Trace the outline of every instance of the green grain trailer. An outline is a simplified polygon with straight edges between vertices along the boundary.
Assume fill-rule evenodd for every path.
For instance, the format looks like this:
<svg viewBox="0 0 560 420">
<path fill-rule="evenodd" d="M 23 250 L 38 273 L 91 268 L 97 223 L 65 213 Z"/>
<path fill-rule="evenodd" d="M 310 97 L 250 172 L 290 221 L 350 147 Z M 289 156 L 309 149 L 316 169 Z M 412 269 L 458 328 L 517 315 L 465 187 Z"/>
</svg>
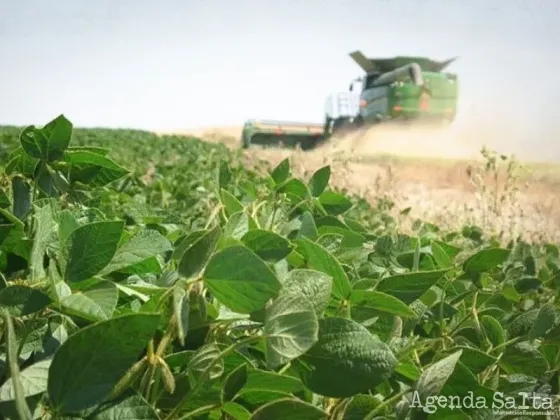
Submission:
<svg viewBox="0 0 560 420">
<path fill-rule="evenodd" d="M 359 51 L 353 51 L 350 56 L 366 74 L 352 81 L 348 92 L 337 93 L 328 97 L 325 106 L 325 118 L 323 124 L 275 121 L 262 121 L 250 120 L 245 123 L 242 133 L 242 145 L 246 148 L 253 144 L 268 146 L 283 145 L 289 147 L 300 146 L 303 150 L 311 149 L 340 131 L 350 131 L 373 125 L 392 121 L 415 124 L 429 122 L 444 126 L 453 122 L 457 112 L 458 90 L 458 79 L 456 74 L 443 71 L 457 58 L 441 61 L 436 61 L 423 57 L 401 56 L 387 59 L 367 58 Z M 357 89 L 358 82 L 361 86 Z"/>
</svg>

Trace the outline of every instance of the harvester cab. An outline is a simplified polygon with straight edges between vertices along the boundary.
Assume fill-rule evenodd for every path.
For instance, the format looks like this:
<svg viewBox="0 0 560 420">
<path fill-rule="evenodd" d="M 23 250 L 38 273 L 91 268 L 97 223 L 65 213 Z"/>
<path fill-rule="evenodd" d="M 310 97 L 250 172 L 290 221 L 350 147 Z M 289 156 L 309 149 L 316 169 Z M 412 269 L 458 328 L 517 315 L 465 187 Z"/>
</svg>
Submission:
<svg viewBox="0 0 560 420">
<path fill-rule="evenodd" d="M 341 92 L 328 96 L 325 105 L 325 116 L 323 124 L 293 122 L 248 120 L 243 127 L 242 138 L 243 147 L 248 147 L 252 144 L 298 146 L 305 150 L 313 148 L 338 133 L 392 120 L 399 121 L 434 121 L 438 124 L 448 124 L 453 122 L 456 114 L 458 97 L 458 80 L 456 74 L 443 71 L 458 58 L 456 57 L 441 62 L 422 57 L 399 56 L 392 58 L 369 58 L 359 51 L 353 51 L 350 56 L 366 74 L 351 81 L 348 92 Z"/>
</svg>

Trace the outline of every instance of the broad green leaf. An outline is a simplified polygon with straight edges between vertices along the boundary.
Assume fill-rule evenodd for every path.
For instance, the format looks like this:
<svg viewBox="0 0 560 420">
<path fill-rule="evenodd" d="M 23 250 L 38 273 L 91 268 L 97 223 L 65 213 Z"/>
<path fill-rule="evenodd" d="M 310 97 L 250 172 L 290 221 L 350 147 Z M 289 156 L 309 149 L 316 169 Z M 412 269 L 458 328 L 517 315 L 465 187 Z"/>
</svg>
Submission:
<svg viewBox="0 0 560 420">
<path fill-rule="evenodd" d="M 412 318 L 416 316 L 415 312 L 406 304 L 397 298 L 388 294 L 376 291 L 364 290 L 353 290 L 350 301 L 353 307 L 360 308 L 370 308 L 377 311 L 408 318 Z"/>
<path fill-rule="evenodd" d="M 251 219 L 245 211 L 241 211 L 231 215 L 223 228 L 223 233 L 217 246 L 217 249 L 220 250 L 224 248 L 226 242 L 235 242 L 231 240 L 234 240 L 239 242 L 244 235 L 248 233 L 251 228 Z"/>
<path fill-rule="evenodd" d="M 90 151 L 80 150 L 67 150 L 64 155 L 64 160 L 69 166 L 69 178 L 70 182 L 80 182 L 88 185 L 92 187 L 101 187 L 119 179 L 128 174 L 128 170 L 123 167 L 110 158 Z"/>
<path fill-rule="evenodd" d="M 462 350 L 458 350 L 452 354 L 434 363 L 425 369 L 418 381 L 416 388 L 421 402 L 424 403 L 426 398 L 429 397 L 438 395 L 446 383 L 449 378 L 453 373 L 458 362 L 462 354 Z"/>
<path fill-rule="evenodd" d="M 215 227 L 202 233 L 186 248 L 181 257 L 178 267 L 178 271 L 183 277 L 190 278 L 197 276 L 204 267 L 215 250 L 219 238 L 221 234 L 221 229 L 219 225 L 216 225 Z"/>
<path fill-rule="evenodd" d="M 249 420 L 283 420 L 287 419 L 294 420 L 325 420 L 328 418 L 328 414 L 317 407 L 301 400 L 293 398 L 283 398 L 261 406 L 256 410 L 255 410 Z"/>
<path fill-rule="evenodd" d="M 243 204 L 233 195 L 228 191 L 224 189 L 221 189 L 220 194 L 221 201 L 224 207 L 226 214 L 228 217 L 236 213 L 244 210 Z"/>
<path fill-rule="evenodd" d="M 270 174 L 276 185 L 282 184 L 284 182 L 289 178 L 291 169 L 290 164 L 289 158 L 285 158 L 272 170 Z"/>
<path fill-rule="evenodd" d="M 328 165 L 316 170 L 309 181 L 309 188 L 313 197 L 319 197 L 323 193 L 325 189 L 328 185 L 331 174 L 331 167 Z"/>
<path fill-rule="evenodd" d="M 265 262 L 249 249 L 243 246 L 231 246 L 213 255 L 207 265 L 203 275 L 204 281 L 209 290 L 220 302 L 231 310 L 243 314 L 249 314 L 263 308 L 268 301 L 278 295 L 281 288 L 281 284 L 271 269 L 267 266 Z"/>
<path fill-rule="evenodd" d="M 161 420 L 154 408 L 140 395 L 134 392 L 126 394 L 125 396 L 101 406 L 99 409 L 95 410 L 93 414 L 87 417 L 88 420 L 157 420 Z"/>
<path fill-rule="evenodd" d="M 14 215 L 3 209 L 0 209 L 0 248 L 11 252 L 21 241 L 24 235 L 24 226 L 23 222 L 16 218 Z"/>
<path fill-rule="evenodd" d="M 226 188 L 229 183 L 232 179 L 233 175 L 227 161 L 222 161 L 219 167 L 218 172 L 218 188 L 221 189 Z"/>
<path fill-rule="evenodd" d="M 45 277 L 44 260 L 44 256 L 49 246 L 56 241 L 57 229 L 57 224 L 55 218 L 55 213 L 53 207 L 49 204 L 37 210 L 34 215 L 35 223 L 35 232 L 30 259 L 31 278 L 35 281 Z"/>
<path fill-rule="evenodd" d="M 453 261 L 451 257 L 447 253 L 436 241 L 432 241 L 431 246 L 432 255 L 438 267 L 441 269 L 447 268 L 453 265 Z"/>
<path fill-rule="evenodd" d="M 285 193 L 295 204 L 309 197 L 310 194 L 307 186 L 300 180 L 296 178 L 292 178 L 278 187 L 278 193 Z"/>
<path fill-rule="evenodd" d="M 463 270 L 471 276 L 485 272 L 494 268 L 506 261 L 510 253 L 510 250 L 501 248 L 487 248 L 476 253 L 463 262 Z"/>
<path fill-rule="evenodd" d="M 300 392 L 304 390 L 304 387 L 300 379 L 296 377 L 283 375 L 272 371 L 268 371 L 257 369 L 252 369 L 248 372 L 248 376 L 246 384 L 240 392 L 241 394 L 247 391 L 260 390 L 265 390 L 280 393 L 288 394 Z"/>
<path fill-rule="evenodd" d="M 317 316 L 311 302 L 306 297 L 299 294 L 289 292 L 280 294 L 266 310 L 263 334 L 265 338 L 265 354 L 268 365 L 273 369 L 289 362 L 305 353 L 317 342 L 319 326 Z"/>
<path fill-rule="evenodd" d="M 539 350 L 538 346 L 533 345 L 529 342 L 525 341 L 507 347 L 504 352 L 500 360 L 500 367 L 508 374 L 523 374 L 538 378 L 546 372 L 549 368 L 549 364 L 544 356 Z"/>
<path fill-rule="evenodd" d="M 77 316 L 90 321 L 99 321 L 109 319 L 113 314 L 117 305 L 118 299 L 118 289 L 112 282 L 106 281 L 100 281 L 82 291 L 63 297 L 60 301 L 63 311 L 69 315 Z"/>
<path fill-rule="evenodd" d="M 8 209 L 12 206 L 12 202 L 10 200 L 8 196 L 4 190 L 0 190 L 0 209 Z"/>
<path fill-rule="evenodd" d="M 71 335 L 58 349 L 53 358 L 49 371 L 48 384 L 48 395 L 53 407 L 61 414 L 75 412 L 91 407 L 106 398 L 119 380 L 141 355 L 158 327 L 160 314 L 153 314 L 136 313 L 117 317 L 88 326 Z"/>
<path fill-rule="evenodd" d="M 74 230 L 71 234 L 67 242 L 68 254 L 69 255 L 65 273 L 65 280 L 73 282 L 77 282 L 86 280 L 100 273 L 111 261 L 115 254 L 123 232 L 124 226 L 124 222 L 120 221 L 100 221 L 90 223 L 82 226 Z"/>
<path fill-rule="evenodd" d="M 171 242 L 157 231 L 152 229 L 146 229 L 135 235 L 122 246 L 118 248 L 111 261 L 99 274 L 102 275 L 117 271 L 134 265 L 173 249 Z"/>
<path fill-rule="evenodd" d="M 540 309 L 537 316 L 534 324 L 529 332 L 528 340 L 531 340 L 544 337 L 549 330 L 553 327 L 556 321 L 556 312 L 555 307 L 551 304 L 544 304 Z"/>
<path fill-rule="evenodd" d="M 50 298 L 45 294 L 39 290 L 20 285 L 12 285 L 1 290 L 0 291 L 0 310 L 3 309 L 7 310 L 12 317 L 20 317 L 32 314 L 40 311 L 46 307 L 50 302 Z"/>
<path fill-rule="evenodd" d="M 32 199 L 31 188 L 30 184 L 21 177 L 16 176 L 12 178 L 13 211 L 13 213 L 19 220 L 24 220 L 32 208 Z"/>
<path fill-rule="evenodd" d="M 60 212 L 59 219 L 59 223 L 58 230 L 59 240 L 61 244 L 65 244 L 68 239 L 73 231 L 80 227 L 80 224 L 76 218 L 70 210 L 64 210 Z"/>
<path fill-rule="evenodd" d="M 348 298 L 352 290 L 346 273 L 340 264 L 333 255 L 320 245 L 313 242 L 305 238 L 297 240 L 308 262 L 309 267 L 322 272 L 332 277 L 333 281 L 333 293 L 337 298 L 342 299 Z"/>
<path fill-rule="evenodd" d="M 305 211 L 301 217 L 301 226 L 296 236 L 298 239 L 304 237 L 309 238 L 311 241 L 315 241 L 319 235 L 314 219 L 312 215 L 309 211 Z"/>
<path fill-rule="evenodd" d="M 488 315 L 483 315 L 480 319 L 481 325 L 486 336 L 493 346 L 497 346 L 502 344 L 505 340 L 505 334 L 502 326 L 499 321 L 492 317 Z"/>
<path fill-rule="evenodd" d="M 367 415 L 371 413 L 379 404 L 379 400 L 373 396 L 369 395 L 355 395 L 352 399 L 344 411 L 344 415 L 343 420 L 363 420 L 367 418 Z"/>
<path fill-rule="evenodd" d="M 312 392 L 325 396 L 335 398 L 346 398 L 372 389 L 387 379 L 393 372 L 398 362 L 390 348 L 376 336 L 371 334 L 365 327 L 349 319 L 334 317 L 319 320 L 319 338 L 317 343 L 299 359 L 297 366 L 301 379 Z"/>
<path fill-rule="evenodd" d="M 250 420 L 251 413 L 243 406 L 237 403 L 229 401 L 225 403 L 222 407 L 222 411 L 230 416 L 231 416 L 232 420 Z"/>
<path fill-rule="evenodd" d="M 403 274 L 399 274 L 383 278 L 377 285 L 376 290 L 393 296 L 401 300 L 406 304 L 410 304 L 420 297 L 431 287 L 436 284 L 438 280 L 444 276 L 447 270 L 439 270 L 437 271 L 415 272 L 411 272 Z"/>
<path fill-rule="evenodd" d="M 226 377 L 222 391 L 222 402 L 225 402 L 233 400 L 246 383 L 248 375 L 248 371 L 247 364 L 244 363 L 236 368 Z"/>
<path fill-rule="evenodd" d="M 318 317 L 321 317 L 328 305 L 331 296 L 333 285 L 332 277 L 322 272 L 308 269 L 294 269 L 287 273 L 283 280 L 283 293 L 287 292 L 301 295 L 311 302 Z"/>
<path fill-rule="evenodd" d="M 61 114 L 43 127 L 39 129 L 32 125 L 25 128 L 20 135 L 21 146 L 29 157 L 43 160 L 51 162 L 62 158 L 65 151 L 68 147 L 72 136 L 73 125 L 65 116 Z"/>
<path fill-rule="evenodd" d="M 249 230 L 241 239 L 243 244 L 254 252 L 261 258 L 266 261 L 271 261 L 276 262 L 286 257 L 292 251 L 292 246 L 287 239 L 279 235 L 269 231 L 257 229 Z"/>
<path fill-rule="evenodd" d="M 206 381 L 220 377 L 224 372 L 224 364 L 222 356 L 221 358 L 220 348 L 214 343 L 210 343 L 199 347 L 188 363 L 188 371 L 191 387 L 194 387 L 197 381 Z"/>
<path fill-rule="evenodd" d="M 323 208 L 331 215 L 339 215 L 349 210 L 352 206 L 352 202 L 347 198 L 344 195 L 330 191 L 324 191 L 319 197 L 319 201 Z"/>
<path fill-rule="evenodd" d="M 43 393 L 47 390 L 47 384 L 49 367 L 51 363 L 51 358 L 47 358 L 39 361 L 27 367 L 20 372 L 20 378 L 25 398 Z M 15 399 L 15 395 L 12 378 L 8 378 L 0 388 L 0 401 L 5 402 L 10 401 Z"/>
<path fill-rule="evenodd" d="M 477 374 L 481 373 L 490 366 L 498 361 L 498 359 L 478 349 L 464 346 L 458 346 L 449 350 L 450 352 L 454 352 L 460 350 L 462 353 L 459 361 L 469 369 L 472 373 Z"/>
</svg>

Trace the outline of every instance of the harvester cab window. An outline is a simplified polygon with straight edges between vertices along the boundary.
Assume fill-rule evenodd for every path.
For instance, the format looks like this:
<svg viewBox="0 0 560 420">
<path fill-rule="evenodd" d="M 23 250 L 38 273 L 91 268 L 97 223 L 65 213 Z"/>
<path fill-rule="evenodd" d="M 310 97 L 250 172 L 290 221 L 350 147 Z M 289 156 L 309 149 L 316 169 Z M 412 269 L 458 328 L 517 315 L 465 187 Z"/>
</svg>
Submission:
<svg viewBox="0 0 560 420">
<path fill-rule="evenodd" d="M 370 89 L 374 87 L 373 84 L 373 83 L 379 76 L 379 74 L 371 74 L 365 77 L 364 90 L 366 89 Z"/>
</svg>

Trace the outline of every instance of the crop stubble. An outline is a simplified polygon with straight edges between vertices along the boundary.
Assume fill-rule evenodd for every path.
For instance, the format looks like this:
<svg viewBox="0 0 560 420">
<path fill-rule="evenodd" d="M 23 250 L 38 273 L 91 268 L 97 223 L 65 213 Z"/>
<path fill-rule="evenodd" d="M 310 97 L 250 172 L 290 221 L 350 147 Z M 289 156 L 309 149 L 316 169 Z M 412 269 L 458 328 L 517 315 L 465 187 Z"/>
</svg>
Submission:
<svg viewBox="0 0 560 420">
<path fill-rule="evenodd" d="M 361 133 L 335 138 L 315 150 L 304 152 L 299 150 L 254 148 L 244 151 L 244 159 L 247 166 L 254 167 L 263 162 L 270 166 L 274 166 L 289 156 L 296 175 L 306 176 L 325 164 L 332 165 L 332 185 L 362 197 L 375 205 L 381 199 L 393 201 L 395 212 L 411 206 L 411 217 L 420 218 L 443 227 L 456 227 L 470 222 L 498 232 L 503 231 L 506 236 L 522 233 L 528 239 L 544 239 L 560 241 L 560 211 L 555 202 L 555 193 L 560 189 L 560 171 L 556 165 L 543 163 L 525 165 L 516 176 L 506 169 L 511 157 L 502 162 L 499 171 L 488 171 L 483 178 L 487 192 L 483 193 L 481 185 L 475 186 L 468 174 L 469 168 L 484 168 L 485 161 L 480 152 L 485 143 L 498 146 L 499 150 L 507 153 L 503 146 L 504 142 L 489 132 L 449 129 L 440 131 L 428 128 L 414 128 L 376 127 Z M 186 131 L 177 129 L 176 134 L 189 134 L 211 142 L 221 142 L 233 149 L 239 148 L 241 131 L 239 127 L 219 127 Z"/>
</svg>

